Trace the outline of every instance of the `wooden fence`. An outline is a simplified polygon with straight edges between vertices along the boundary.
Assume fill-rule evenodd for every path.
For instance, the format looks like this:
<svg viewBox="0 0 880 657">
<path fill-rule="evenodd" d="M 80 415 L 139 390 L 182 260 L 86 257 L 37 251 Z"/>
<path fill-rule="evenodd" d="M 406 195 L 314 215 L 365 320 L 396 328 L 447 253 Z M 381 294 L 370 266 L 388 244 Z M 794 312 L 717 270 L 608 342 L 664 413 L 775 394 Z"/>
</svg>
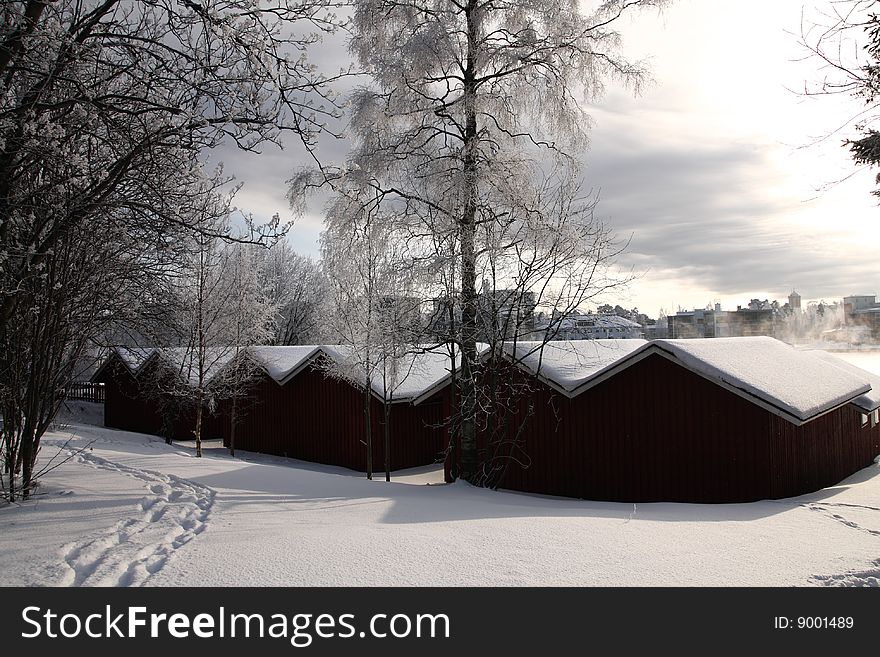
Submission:
<svg viewBox="0 0 880 657">
<path fill-rule="evenodd" d="M 65 398 L 69 400 L 75 400 L 92 402 L 97 403 L 105 403 L 105 384 L 101 383 L 81 382 L 73 382 L 65 389 Z"/>
</svg>

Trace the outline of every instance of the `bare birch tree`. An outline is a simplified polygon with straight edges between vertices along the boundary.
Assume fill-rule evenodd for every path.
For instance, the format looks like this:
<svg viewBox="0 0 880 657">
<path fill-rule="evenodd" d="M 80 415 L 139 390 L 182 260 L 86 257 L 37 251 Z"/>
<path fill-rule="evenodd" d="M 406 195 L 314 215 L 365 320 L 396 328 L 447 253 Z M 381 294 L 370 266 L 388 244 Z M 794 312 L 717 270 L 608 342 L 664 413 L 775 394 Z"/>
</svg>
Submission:
<svg viewBox="0 0 880 657">
<path fill-rule="evenodd" d="M 373 464 L 372 398 L 374 391 L 380 391 L 383 408 L 384 447 L 386 480 L 390 482 L 391 410 L 395 392 L 412 369 L 414 347 L 421 334 L 420 299 L 412 294 L 416 286 L 415 271 L 391 219 L 378 216 L 378 204 L 359 200 L 355 190 L 351 188 L 350 194 L 338 196 L 328 209 L 326 229 L 322 235 L 322 259 L 329 292 L 326 298 L 324 323 L 326 340 L 344 347 L 324 368 L 329 375 L 347 380 L 363 390 L 364 402 L 367 477 L 372 480 Z"/>
<path fill-rule="evenodd" d="M 184 263 L 171 279 L 171 293 L 165 302 L 172 310 L 172 329 L 177 333 L 179 346 L 162 350 L 166 361 L 177 370 L 176 385 L 169 387 L 167 376 L 157 382 L 157 394 L 176 399 L 179 411 L 192 410 L 194 417 L 193 435 L 196 443 L 196 456 L 201 457 L 202 427 L 205 412 L 215 412 L 220 399 L 232 400 L 233 423 L 237 402 L 254 371 L 240 355 L 246 347 L 266 341 L 272 333 L 275 307 L 267 302 L 259 281 L 258 261 L 252 250 L 264 247 L 244 241 L 236 241 L 230 227 L 234 190 L 222 196 L 218 191 L 214 176 L 192 190 L 194 218 L 190 219 L 196 228 L 187 244 Z M 247 234 L 241 240 L 251 239 Z"/>
<path fill-rule="evenodd" d="M 338 170 L 323 169 L 321 181 L 336 186 L 354 173 L 372 187 L 377 198 L 413 219 L 413 235 L 437 232 L 450 237 L 434 241 L 449 246 L 456 255 L 457 303 L 460 309 L 454 337 L 463 357 L 458 378 L 462 477 L 474 482 L 477 478 L 478 361 L 480 238 L 487 225 L 508 221 L 511 213 L 530 208 L 521 202 L 541 189 L 542 171 L 562 171 L 551 188 L 576 178 L 576 157 L 586 141 L 586 130 L 591 123 L 583 101 L 600 96 L 605 77 L 616 77 L 637 87 L 644 77 L 645 69 L 622 58 L 616 23 L 634 9 L 663 5 L 662 0 L 609 0 L 591 4 L 593 11 L 587 14 L 577 0 L 419 0 L 403 3 L 386 0 L 356 0 L 350 49 L 371 79 L 352 99 L 352 129 L 356 143 L 347 166 Z M 292 188 L 315 183 L 314 177 L 301 176 L 294 179 Z M 585 261 L 599 253 L 594 250 L 583 255 Z"/>
<path fill-rule="evenodd" d="M 25 329 L 38 331 L 38 306 L 47 322 L 63 321 L 63 304 L 45 305 L 47 275 L 63 252 L 94 249 L 95 238 L 120 241 L 116 250 L 104 265 L 92 270 L 93 279 L 67 278 L 77 288 L 66 297 L 99 302 L 85 292 L 101 288 L 114 289 L 107 279 L 127 283 L 116 289 L 118 299 L 138 300 L 134 291 L 144 286 L 130 272 L 136 262 L 144 278 L 165 269 L 181 230 L 194 231 L 187 197 L 188 183 L 205 151 L 226 140 L 251 151 L 290 132 L 311 150 L 319 133 L 336 112 L 326 81 L 307 60 L 306 50 L 335 26 L 323 0 L 269 5 L 243 0 L 11 0 L 0 7 L 0 333 L 0 392 L 3 406 L 7 463 L 17 460 L 12 475 L 25 459 L 22 493 L 28 496 L 30 471 L 44 423 L 43 416 L 27 418 L 37 402 L 21 406 L 22 370 L 41 381 L 57 381 L 64 369 L 58 360 L 34 351 L 14 351 Z M 68 333 L 70 353 L 125 314 L 119 304 L 103 299 L 89 311 L 96 322 L 79 327 L 87 333 Z M 56 400 L 41 383 L 39 407 L 51 409 Z"/>
<path fill-rule="evenodd" d="M 278 314 L 275 334 L 270 341 L 274 345 L 294 345 L 313 344 L 318 341 L 321 302 L 326 290 L 326 282 L 318 262 L 296 253 L 285 241 L 281 241 L 263 254 L 261 268 L 264 286 L 269 299 L 278 309 Z"/>
<path fill-rule="evenodd" d="M 227 304 L 228 338 L 223 346 L 229 353 L 231 366 L 222 370 L 216 377 L 212 387 L 219 398 L 229 404 L 229 449 L 231 457 L 235 455 L 236 428 L 242 404 L 248 399 L 252 382 L 260 372 L 260 366 L 248 356 L 247 347 L 268 343 L 276 332 L 275 319 L 278 313 L 278 306 L 270 299 L 261 283 L 261 247 L 257 245 L 234 243 L 227 246 L 226 266 L 222 274 L 231 290 Z"/>
</svg>

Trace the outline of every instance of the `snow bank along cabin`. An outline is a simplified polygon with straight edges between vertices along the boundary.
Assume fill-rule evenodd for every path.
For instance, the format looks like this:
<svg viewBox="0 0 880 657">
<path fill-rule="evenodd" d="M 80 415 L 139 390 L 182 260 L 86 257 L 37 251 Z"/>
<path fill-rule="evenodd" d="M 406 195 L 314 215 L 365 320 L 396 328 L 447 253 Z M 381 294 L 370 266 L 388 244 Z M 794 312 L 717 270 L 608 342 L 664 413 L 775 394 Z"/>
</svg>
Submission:
<svg viewBox="0 0 880 657">
<path fill-rule="evenodd" d="M 248 392 L 236 402 L 234 444 L 236 449 L 272 454 L 366 471 L 365 425 L 365 389 L 326 375 L 321 359 L 345 362 L 346 348 L 337 346 L 250 347 L 245 354 L 257 364 L 257 375 L 249 381 Z M 373 471 L 384 471 L 385 399 L 389 403 L 390 467 L 395 470 L 440 462 L 447 447 L 448 381 L 451 368 L 448 354 L 431 352 L 408 355 L 398 366 L 397 384 L 391 386 L 375 375 L 370 385 L 370 410 Z M 194 408 L 175 406 L 172 383 L 195 385 L 189 369 L 183 365 L 182 349 L 115 349 L 91 380 L 106 384 L 105 426 L 187 440 L 193 439 Z M 230 400 L 221 399 L 214 413 L 203 413 L 203 439 L 222 438 L 227 448 L 233 438 Z M 214 378 L 227 367 L 235 366 L 229 357 L 212 359 L 206 379 L 208 390 Z"/>
<path fill-rule="evenodd" d="M 771 337 L 659 340 L 578 341 L 562 343 L 520 343 L 507 351 L 512 376 L 521 379 L 527 392 L 515 400 L 506 436 L 490 445 L 486 435 L 478 437 L 482 470 L 501 472 L 497 485 L 509 489 L 598 500 L 622 501 L 739 502 L 794 496 L 832 485 L 871 463 L 880 450 L 880 378 L 822 352 L 799 351 Z"/>
</svg>

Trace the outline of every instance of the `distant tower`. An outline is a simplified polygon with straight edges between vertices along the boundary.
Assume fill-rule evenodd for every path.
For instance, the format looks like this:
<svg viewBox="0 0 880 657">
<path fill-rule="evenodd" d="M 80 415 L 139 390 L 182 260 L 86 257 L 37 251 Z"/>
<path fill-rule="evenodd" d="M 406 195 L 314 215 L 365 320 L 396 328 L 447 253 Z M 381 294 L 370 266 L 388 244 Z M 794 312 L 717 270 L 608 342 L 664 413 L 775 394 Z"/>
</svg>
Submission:
<svg viewBox="0 0 880 657">
<path fill-rule="evenodd" d="M 792 291 L 788 298 L 790 308 L 794 311 L 801 311 L 801 297 L 796 291 Z"/>
</svg>

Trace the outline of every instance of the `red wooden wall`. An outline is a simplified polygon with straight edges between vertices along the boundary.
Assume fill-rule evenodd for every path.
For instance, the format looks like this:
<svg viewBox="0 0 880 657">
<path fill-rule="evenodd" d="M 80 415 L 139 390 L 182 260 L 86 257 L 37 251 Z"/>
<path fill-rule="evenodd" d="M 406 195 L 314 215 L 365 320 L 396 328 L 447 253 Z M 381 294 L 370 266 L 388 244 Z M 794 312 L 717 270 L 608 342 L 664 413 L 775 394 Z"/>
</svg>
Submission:
<svg viewBox="0 0 880 657">
<path fill-rule="evenodd" d="M 96 380 L 105 384 L 104 424 L 108 427 L 145 433 L 157 434 L 161 426 L 161 418 L 156 410 L 144 399 L 137 381 L 115 355 Z"/>
<path fill-rule="evenodd" d="M 499 484 L 502 488 L 589 499 L 634 502 L 670 501 L 691 502 L 738 502 L 793 496 L 831 485 L 871 463 L 880 450 L 878 431 L 860 427 L 860 413 L 851 406 L 842 407 L 799 428 L 659 355 L 652 355 L 571 400 L 536 381 L 532 381 L 534 414 L 526 419 L 519 450 L 503 449 L 502 454 L 511 455 Z M 522 400 L 504 438 L 511 444 L 527 403 Z M 481 435 L 481 460 L 494 448 Z M 520 371 L 510 376 L 524 378 Z"/>
<path fill-rule="evenodd" d="M 113 361 L 104 368 L 95 381 L 105 383 L 104 426 L 136 432 L 163 436 L 163 411 L 155 395 L 149 394 L 150 381 L 163 374 L 157 371 L 158 366 L 150 364 L 135 378 L 114 354 Z M 187 409 L 182 411 L 169 412 L 172 435 L 175 440 L 194 440 L 195 409 Z M 202 439 L 222 438 L 222 418 L 206 411 L 203 416 Z"/>
<path fill-rule="evenodd" d="M 834 485 L 860 469 L 869 465 L 880 452 L 880 426 L 861 425 L 861 413 L 855 407 L 848 405 L 835 412 L 824 415 L 801 427 L 796 427 L 775 416 L 771 420 L 771 460 L 772 466 L 771 497 L 775 498 L 792 496 Z"/>
<path fill-rule="evenodd" d="M 260 379 L 240 412 L 235 434 L 236 449 L 286 456 L 314 462 L 341 466 L 360 471 L 366 471 L 364 394 L 346 382 L 326 377 L 320 370 L 309 367 L 282 387 L 266 375 Z M 408 403 L 399 403 L 391 405 L 391 469 L 395 470 L 434 463 L 442 460 L 446 442 L 445 418 L 442 395 L 438 393 L 434 398 L 415 406 Z M 371 409 L 373 468 L 375 472 L 384 471 L 384 417 L 382 404 L 372 397 Z M 229 415 L 228 404 L 224 404 L 224 415 Z M 225 435 L 227 445 L 229 432 L 227 428 Z"/>
</svg>

